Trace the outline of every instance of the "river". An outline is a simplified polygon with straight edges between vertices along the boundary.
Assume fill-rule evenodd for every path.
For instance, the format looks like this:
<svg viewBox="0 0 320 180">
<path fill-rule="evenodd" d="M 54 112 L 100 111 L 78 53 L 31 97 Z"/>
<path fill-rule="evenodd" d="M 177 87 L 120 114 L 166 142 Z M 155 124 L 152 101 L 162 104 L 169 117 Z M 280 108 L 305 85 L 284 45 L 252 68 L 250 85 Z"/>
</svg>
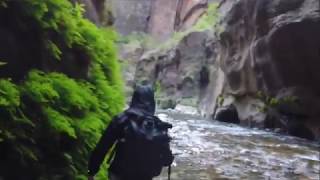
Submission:
<svg viewBox="0 0 320 180">
<path fill-rule="evenodd" d="M 184 112 L 173 110 L 166 110 L 164 111 L 158 111 L 158 116 L 163 120 L 173 124 L 170 134 L 173 138 L 171 145 L 175 158 L 172 168 L 171 177 L 172 180 L 203 180 L 226 179 L 241 179 L 258 180 L 263 179 L 278 180 L 319 180 L 320 176 L 319 143 L 293 137 L 281 135 L 261 130 L 244 128 L 240 126 L 202 119 L 200 116 L 188 114 Z M 162 175 L 154 179 L 157 180 L 167 180 L 167 169 L 163 169 Z"/>
</svg>

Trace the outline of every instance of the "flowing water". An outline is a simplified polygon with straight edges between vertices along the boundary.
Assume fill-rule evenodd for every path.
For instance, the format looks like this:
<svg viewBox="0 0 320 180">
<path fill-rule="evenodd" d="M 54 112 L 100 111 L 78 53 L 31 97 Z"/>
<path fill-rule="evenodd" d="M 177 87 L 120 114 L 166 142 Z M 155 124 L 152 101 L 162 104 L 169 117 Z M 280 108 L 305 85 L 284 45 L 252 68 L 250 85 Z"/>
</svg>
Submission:
<svg viewBox="0 0 320 180">
<path fill-rule="evenodd" d="M 173 137 L 172 148 L 175 155 L 175 160 L 172 167 L 171 180 L 203 180 L 226 179 L 248 179 L 253 180 L 266 179 L 274 180 L 278 179 L 299 180 L 320 180 L 320 174 L 319 146 L 317 142 L 312 142 L 305 140 L 264 131 L 245 128 L 233 125 L 201 119 L 199 116 L 187 114 L 172 110 L 173 111 L 162 111 L 158 112 L 158 116 L 163 120 L 172 123 L 174 127 L 170 131 L 171 136 Z M 165 168 L 160 176 L 156 180 L 167 180 L 167 171 Z"/>
</svg>

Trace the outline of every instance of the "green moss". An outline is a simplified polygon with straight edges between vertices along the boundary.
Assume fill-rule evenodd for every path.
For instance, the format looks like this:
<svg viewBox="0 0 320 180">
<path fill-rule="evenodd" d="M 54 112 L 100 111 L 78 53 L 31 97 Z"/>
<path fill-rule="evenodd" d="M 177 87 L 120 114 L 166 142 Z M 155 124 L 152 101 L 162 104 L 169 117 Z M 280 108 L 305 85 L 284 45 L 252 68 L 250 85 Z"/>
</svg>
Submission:
<svg viewBox="0 0 320 180">
<path fill-rule="evenodd" d="M 86 179 L 87 163 L 90 153 L 99 139 L 102 132 L 115 114 L 122 110 L 124 104 L 123 85 L 114 42 L 117 36 L 112 30 L 100 28 L 83 18 L 83 6 L 78 4 L 72 5 L 68 0 L 28 0 L 20 1 L 0 0 L 0 12 L 8 7 L 19 13 L 14 18 L 21 18 L 19 27 L 27 27 L 31 24 L 41 32 L 41 40 L 44 45 L 43 54 L 50 53 L 50 57 L 44 56 L 50 60 L 69 61 L 64 56 L 67 51 L 74 48 L 79 49 L 90 57 L 89 76 L 85 79 L 74 79 L 59 72 L 46 72 L 46 69 L 30 70 L 24 79 L 18 83 L 7 79 L 0 79 L 0 150 L 1 154 L 0 169 L 0 179 L 16 179 L 22 176 L 26 179 Z M 107 179 L 106 174 L 107 165 L 104 164 L 96 179 Z M 31 22 L 23 22 L 24 17 L 28 17 Z M 42 62 L 36 58 L 34 62 Z"/>
<path fill-rule="evenodd" d="M 224 99 L 223 95 L 220 94 L 217 99 L 218 105 L 219 106 L 221 107 L 222 105 L 223 107 Z"/>
<path fill-rule="evenodd" d="M 281 105 L 286 104 L 293 104 L 297 103 L 298 97 L 294 96 L 286 96 L 282 98 L 280 98 L 272 97 L 260 91 L 258 91 L 256 95 L 257 98 L 261 100 L 265 104 L 264 106 L 259 108 L 259 109 L 261 112 L 265 112 L 270 108 L 276 108 Z"/>
</svg>

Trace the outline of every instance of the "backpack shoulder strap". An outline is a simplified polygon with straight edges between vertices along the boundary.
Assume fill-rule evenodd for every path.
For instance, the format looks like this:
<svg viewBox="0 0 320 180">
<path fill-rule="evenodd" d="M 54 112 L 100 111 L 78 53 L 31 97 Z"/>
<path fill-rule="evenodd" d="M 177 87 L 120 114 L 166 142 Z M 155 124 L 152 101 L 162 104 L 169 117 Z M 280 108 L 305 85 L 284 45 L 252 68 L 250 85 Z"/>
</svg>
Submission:
<svg viewBox="0 0 320 180">
<path fill-rule="evenodd" d="M 115 155 L 116 149 L 116 147 L 117 141 L 113 146 L 111 150 L 107 160 L 107 164 L 110 164 L 113 159 Z"/>
</svg>

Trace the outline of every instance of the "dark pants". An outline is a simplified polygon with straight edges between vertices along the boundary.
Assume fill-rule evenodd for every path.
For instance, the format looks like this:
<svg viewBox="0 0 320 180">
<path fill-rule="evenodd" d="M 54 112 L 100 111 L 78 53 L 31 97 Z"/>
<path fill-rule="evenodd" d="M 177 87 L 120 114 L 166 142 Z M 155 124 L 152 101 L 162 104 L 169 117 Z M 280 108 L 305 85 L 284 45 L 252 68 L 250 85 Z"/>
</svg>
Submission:
<svg viewBox="0 0 320 180">
<path fill-rule="evenodd" d="M 121 178 L 114 174 L 110 172 L 109 173 L 109 180 L 121 180 Z"/>
</svg>

